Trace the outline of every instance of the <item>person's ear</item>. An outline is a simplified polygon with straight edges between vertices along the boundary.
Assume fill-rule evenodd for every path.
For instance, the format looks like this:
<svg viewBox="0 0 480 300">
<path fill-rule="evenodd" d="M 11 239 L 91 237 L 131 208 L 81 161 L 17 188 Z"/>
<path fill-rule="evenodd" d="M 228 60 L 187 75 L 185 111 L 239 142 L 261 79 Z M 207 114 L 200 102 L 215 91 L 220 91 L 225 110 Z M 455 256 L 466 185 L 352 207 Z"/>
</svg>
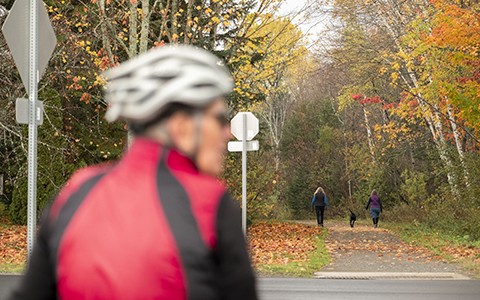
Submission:
<svg viewBox="0 0 480 300">
<path fill-rule="evenodd" d="M 170 117 L 167 124 L 167 129 L 169 133 L 172 142 L 175 147 L 180 151 L 186 154 L 190 154 L 193 152 L 194 142 L 194 136 L 195 126 L 193 118 L 189 115 L 183 112 L 177 112 Z"/>
</svg>

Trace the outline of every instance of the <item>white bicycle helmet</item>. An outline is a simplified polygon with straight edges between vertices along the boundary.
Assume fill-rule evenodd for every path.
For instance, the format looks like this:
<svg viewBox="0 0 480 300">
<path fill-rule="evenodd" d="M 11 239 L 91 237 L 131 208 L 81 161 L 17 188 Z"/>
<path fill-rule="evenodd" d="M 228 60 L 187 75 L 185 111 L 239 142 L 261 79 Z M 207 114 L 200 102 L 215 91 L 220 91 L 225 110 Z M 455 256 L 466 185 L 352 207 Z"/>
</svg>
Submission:
<svg viewBox="0 0 480 300">
<path fill-rule="evenodd" d="M 212 54 L 202 49 L 193 46 L 181 45 L 165 46 L 153 49 L 139 56 L 105 72 L 104 74 L 109 84 L 106 91 L 105 97 L 110 106 L 106 114 L 106 119 L 111 122 L 120 119 L 139 124 L 143 124 L 152 120 L 161 113 L 167 104 L 174 103 L 179 103 L 194 107 L 204 107 L 220 96 L 231 92 L 233 85 L 228 69 L 220 64 L 220 60 Z"/>
</svg>

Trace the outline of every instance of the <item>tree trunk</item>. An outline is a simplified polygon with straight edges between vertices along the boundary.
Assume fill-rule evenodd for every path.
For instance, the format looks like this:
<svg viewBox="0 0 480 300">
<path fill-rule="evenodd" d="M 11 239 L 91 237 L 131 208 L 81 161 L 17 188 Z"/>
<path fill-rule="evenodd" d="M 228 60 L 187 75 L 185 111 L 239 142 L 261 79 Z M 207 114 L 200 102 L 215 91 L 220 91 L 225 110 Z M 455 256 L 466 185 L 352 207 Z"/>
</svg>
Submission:
<svg viewBox="0 0 480 300">
<path fill-rule="evenodd" d="M 282 129 L 285 123 L 288 110 L 291 103 L 287 100 L 278 98 L 284 98 L 276 94 L 277 93 L 272 93 L 270 100 L 264 103 L 264 108 L 260 116 L 266 121 L 274 149 L 274 158 L 275 162 L 276 170 L 278 170 L 280 160 L 279 155 L 279 145 L 282 138 Z"/>
<path fill-rule="evenodd" d="M 214 50 L 215 48 L 217 31 L 218 27 L 218 23 L 213 20 L 212 19 L 212 24 L 210 32 L 210 50 Z M 214 16 L 215 16 L 218 18 L 219 18 L 220 6 L 219 2 L 215 2 L 217 3 L 213 3 L 214 8 L 213 6 Z"/>
<path fill-rule="evenodd" d="M 139 53 L 147 52 L 149 35 L 150 26 L 149 28 L 150 22 L 150 5 L 149 0 L 142 0 L 142 10 L 141 33 L 140 40 Z"/>
<path fill-rule="evenodd" d="M 465 183 L 468 189 L 470 187 L 469 176 L 468 168 L 466 166 L 464 160 L 464 154 L 460 138 L 459 136 L 457 127 L 452 110 L 451 103 L 450 105 L 448 97 L 445 97 L 447 102 L 448 118 L 450 122 L 454 136 L 455 141 L 461 165 L 463 169 L 465 181 Z"/>
<path fill-rule="evenodd" d="M 191 32 L 190 34 L 191 27 L 193 23 L 192 16 L 194 0 L 188 0 L 187 13 L 187 19 L 185 28 L 185 32 L 184 43 L 186 44 L 190 44 L 190 42 Z"/>
<path fill-rule="evenodd" d="M 368 142 L 370 151 L 372 158 L 372 162 L 375 163 L 374 146 L 373 138 L 370 127 L 369 125 L 367 112 L 364 105 L 362 105 L 363 111 L 364 112 L 365 124 L 367 130 Z"/>
<path fill-rule="evenodd" d="M 161 1 L 159 1 L 159 8 L 160 12 L 162 15 L 162 24 L 161 24 L 157 40 L 157 43 L 161 43 L 162 40 L 165 35 L 167 36 L 169 40 L 171 40 L 171 36 L 168 30 L 165 29 L 168 18 L 168 12 L 170 5 L 170 0 L 167 0 L 166 6 L 167 7 L 163 8 L 163 2 Z"/>
<path fill-rule="evenodd" d="M 137 55 L 137 36 L 138 12 L 137 10 L 138 6 L 138 2 L 136 1 L 129 1 L 130 5 L 129 31 L 129 42 L 128 55 L 130 59 Z"/>
<path fill-rule="evenodd" d="M 171 17 L 171 38 L 170 42 L 172 43 L 176 43 L 178 42 L 177 25 L 177 18 L 178 0 L 172 0 L 171 14 L 170 19 Z"/>
<path fill-rule="evenodd" d="M 103 20 L 101 20 L 101 26 L 100 24 L 102 35 L 102 40 L 104 49 L 107 51 L 107 55 L 109 60 L 109 63 L 113 62 L 113 54 L 112 52 L 110 40 L 108 36 L 106 21 L 107 23 L 107 17 L 105 13 L 105 0 L 100 0 L 97 2 L 98 8 L 99 6 L 101 16 L 103 16 Z"/>
</svg>

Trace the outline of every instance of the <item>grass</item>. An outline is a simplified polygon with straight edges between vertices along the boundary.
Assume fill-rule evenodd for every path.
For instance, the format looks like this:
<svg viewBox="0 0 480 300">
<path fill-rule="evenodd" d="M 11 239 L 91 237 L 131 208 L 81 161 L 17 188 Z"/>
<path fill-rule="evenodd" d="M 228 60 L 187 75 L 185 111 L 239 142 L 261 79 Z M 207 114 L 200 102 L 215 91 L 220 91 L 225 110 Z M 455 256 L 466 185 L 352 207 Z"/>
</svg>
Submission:
<svg viewBox="0 0 480 300">
<path fill-rule="evenodd" d="M 23 273 L 26 267 L 26 264 L 4 263 L 6 264 L 0 264 L 0 273 L 21 274 L 22 273 Z"/>
<path fill-rule="evenodd" d="M 324 240 L 328 232 L 327 228 L 323 230 L 313 238 L 315 239 L 316 250 L 312 252 L 308 255 L 308 261 L 298 262 L 300 261 L 290 261 L 286 264 L 259 264 L 254 268 L 258 276 L 271 277 L 292 277 L 311 278 L 314 272 L 318 272 L 322 267 L 330 262 L 330 257 L 325 246 Z"/>
<path fill-rule="evenodd" d="M 462 265 L 463 269 L 468 270 L 477 278 L 480 278 L 480 241 L 469 241 L 466 237 L 456 236 L 432 229 L 420 224 L 405 223 L 405 224 L 386 223 L 384 227 L 398 234 L 401 239 L 411 244 L 418 246 L 422 246 L 428 249 L 437 255 L 448 261 L 458 263 Z"/>
</svg>

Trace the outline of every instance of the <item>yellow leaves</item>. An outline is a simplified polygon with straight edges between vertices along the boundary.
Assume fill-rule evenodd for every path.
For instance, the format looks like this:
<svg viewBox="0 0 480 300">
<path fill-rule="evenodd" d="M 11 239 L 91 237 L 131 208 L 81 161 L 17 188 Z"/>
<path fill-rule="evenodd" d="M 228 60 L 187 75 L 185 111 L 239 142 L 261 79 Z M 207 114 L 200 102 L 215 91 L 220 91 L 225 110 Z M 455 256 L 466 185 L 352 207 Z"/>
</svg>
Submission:
<svg viewBox="0 0 480 300">
<path fill-rule="evenodd" d="M 208 8 L 205 10 L 205 13 L 209 16 L 212 14 L 214 14 L 214 11 L 212 9 Z"/>
<path fill-rule="evenodd" d="M 411 61 L 408 61 L 406 66 L 407 66 L 408 69 L 410 69 L 414 66 L 414 62 L 410 60 Z"/>
<path fill-rule="evenodd" d="M 241 83 L 235 85 L 243 90 L 242 96 L 253 97 L 252 88 L 256 93 L 271 94 L 276 89 L 286 88 L 283 84 L 274 88 L 269 86 L 267 79 L 274 78 L 280 68 L 282 69 L 282 73 L 289 74 L 295 73 L 294 69 L 299 67 L 296 64 L 306 57 L 307 52 L 303 42 L 299 38 L 302 34 L 297 27 L 285 19 L 269 19 L 266 15 L 262 15 L 257 23 L 249 29 L 247 36 L 250 38 L 241 43 L 241 51 L 232 62 L 239 63 L 240 67 L 236 75 L 236 81 Z M 295 68 L 290 68 L 290 66 L 295 66 Z"/>
<path fill-rule="evenodd" d="M 395 83 L 399 76 L 399 73 L 398 72 L 394 72 L 391 74 L 392 82 L 393 83 Z"/>
</svg>

